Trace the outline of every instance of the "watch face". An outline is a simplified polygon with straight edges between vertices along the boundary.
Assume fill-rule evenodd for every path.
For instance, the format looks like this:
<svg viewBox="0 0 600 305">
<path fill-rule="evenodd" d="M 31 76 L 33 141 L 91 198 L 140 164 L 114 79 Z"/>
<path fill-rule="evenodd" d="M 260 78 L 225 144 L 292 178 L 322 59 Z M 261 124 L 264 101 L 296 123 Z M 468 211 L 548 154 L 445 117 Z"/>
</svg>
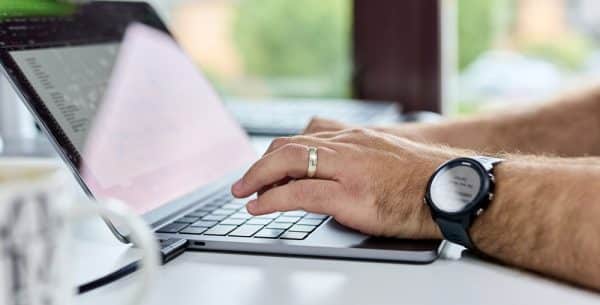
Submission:
<svg viewBox="0 0 600 305">
<path fill-rule="evenodd" d="M 458 164 L 449 166 L 439 171 L 434 178 L 430 187 L 430 198 L 433 204 L 439 209 L 447 213 L 459 212 L 463 210 L 474 201 L 481 190 L 481 186 L 482 178 L 478 170 L 465 163 Z"/>
</svg>

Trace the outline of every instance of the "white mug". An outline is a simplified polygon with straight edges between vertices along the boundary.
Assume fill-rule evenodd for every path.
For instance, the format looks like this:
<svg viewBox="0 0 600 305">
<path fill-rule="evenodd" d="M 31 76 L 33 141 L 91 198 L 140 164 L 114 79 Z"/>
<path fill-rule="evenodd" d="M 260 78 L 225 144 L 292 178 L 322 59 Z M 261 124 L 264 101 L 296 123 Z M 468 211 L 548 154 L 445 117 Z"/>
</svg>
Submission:
<svg viewBox="0 0 600 305">
<path fill-rule="evenodd" d="M 129 227 L 132 241 L 142 250 L 141 269 L 137 272 L 140 280 L 136 281 L 137 287 L 129 304 L 142 304 L 143 298 L 151 283 L 152 276 L 159 263 L 157 242 L 144 222 L 124 205 L 112 200 L 99 203 L 76 202 L 81 196 L 76 196 L 68 175 L 56 162 L 21 158 L 0 158 L 0 305 L 66 305 L 71 304 L 76 291 L 69 275 L 68 263 L 71 232 L 70 225 L 75 220 L 98 215 L 119 221 Z"/>
</svg>

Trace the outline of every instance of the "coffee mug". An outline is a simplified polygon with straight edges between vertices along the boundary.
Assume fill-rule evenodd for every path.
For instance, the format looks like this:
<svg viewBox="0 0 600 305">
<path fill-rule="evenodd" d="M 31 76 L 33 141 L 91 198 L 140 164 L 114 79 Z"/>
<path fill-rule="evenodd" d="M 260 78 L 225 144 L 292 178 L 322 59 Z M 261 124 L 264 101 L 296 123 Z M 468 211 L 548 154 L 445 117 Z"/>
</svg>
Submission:
<svg viewBox="0 0 600 305">
<path fill-rule="evenodd" d="M 0 305 L 70 305 L 76 292 L 69 276 L 70 272 L 68 263 L 71 243 L 71 226 L 74 221 L 95 216 L 105 217 L 123 224 L 130 229 L 132 242 L 142 251 L 141 269 L 137 272 L 140 280 L 135 281 L 136 287 L 129 304 L 141 304 L 159 263 L 157 242 L 143 220 L 118 201 L 112 200 L 91 203 L 87 202 L 78 202 L 82 196 L 77 197 L 68 173 L 59 166 L 57 162 L 22 158 L 0 158 Z"/>
</svg>

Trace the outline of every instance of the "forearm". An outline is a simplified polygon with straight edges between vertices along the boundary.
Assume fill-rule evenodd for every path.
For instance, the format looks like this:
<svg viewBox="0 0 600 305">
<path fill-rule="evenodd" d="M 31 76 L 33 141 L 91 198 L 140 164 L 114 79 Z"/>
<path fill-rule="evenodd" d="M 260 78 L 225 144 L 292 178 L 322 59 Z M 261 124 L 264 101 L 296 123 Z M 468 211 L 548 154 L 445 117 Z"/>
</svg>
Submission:
<svg viewBox="0 0 600 305">
<path fill-rule="evenodd" d="M 475 246 L 483 252 L 503 262 L 549 275 L 595 289 L 600 289 L 600 220 L 600 168 L 599 163 L 586 164 L 582 162 L 569 163 L 558 160 L 523 158 L 518 157 L 503 163 L 496 168 L 496 186 L 495 197 L 487 211 L 476 219 L 471 229 L 471 235 Z"/>
<path fill-rule="evenodd" d="M 420 141 L 434 143 L 492 153 L 502 152 L 567 156 L 600 155 L 600 88 L 575 95 L 565 96 L 556 101 L 528 108 L 521 111 L 481 116 L 458 120 L 451 120 L 435 124 L 405 124 L 387 128 L 377 128 L 380 130 Z"/>
</svg>

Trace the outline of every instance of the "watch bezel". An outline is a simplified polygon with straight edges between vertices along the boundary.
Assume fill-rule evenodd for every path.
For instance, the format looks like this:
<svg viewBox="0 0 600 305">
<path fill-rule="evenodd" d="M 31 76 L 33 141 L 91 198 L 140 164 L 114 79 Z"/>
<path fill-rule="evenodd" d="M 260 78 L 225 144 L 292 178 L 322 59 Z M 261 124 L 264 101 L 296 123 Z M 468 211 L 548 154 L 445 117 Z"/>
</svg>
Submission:
<svg viewBox="0 0 600 305">
<path fill-rule="evenodd" d="M 434 218 L 440 215 L 447 219 L 463 220 L 472 216 L 480 209 L 485 209 L 489 203 L 489 194 L 493 192 L 494 187 L 494 183 L 491 178 L 491 173 L 477 160 L 469 158 L 458 158 L 446 162 L 437 168 L 430 178 L 427 185 L 427 190 L 425 195 L 425 199 L 432 211 L 432 215 Z M 431 198 L 431 186 L 436 177 L 441 171 L 453 168 L 458 166 L 468 166 L 475 170 L 479 174 L 481 181 L 480 190 L 476 197 L 460 211 L 454 212 L 450 212 L 440 209 Z"/>
</svg>

